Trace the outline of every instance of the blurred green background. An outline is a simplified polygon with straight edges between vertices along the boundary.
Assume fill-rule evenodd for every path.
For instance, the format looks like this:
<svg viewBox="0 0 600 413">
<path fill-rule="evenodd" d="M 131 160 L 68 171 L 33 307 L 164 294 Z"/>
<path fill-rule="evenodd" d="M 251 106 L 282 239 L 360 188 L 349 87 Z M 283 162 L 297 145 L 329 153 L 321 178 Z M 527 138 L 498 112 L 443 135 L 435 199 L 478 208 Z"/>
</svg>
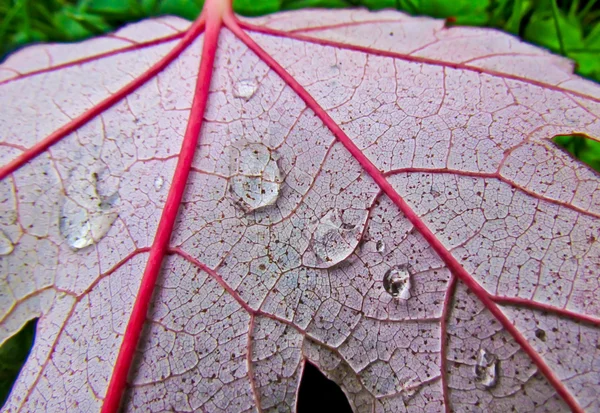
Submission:
<svg viewBox="0 0 600 413">
<path fill-rule="evenodd" d="M 449 24 L 494 27 L 519 36 L 525 40 L 570 58 L 576 62 L 576 72 L 600 83 L 600 0 L 566 0 L 234 0 L 234 8 L 237 13 L 249 16 L 266 14 L 278 11 L 314 7 L 340 8 L 365 7 L 372 9 L 394 8 L 415 15 L 424 15 L 448 19 Z M 203 4 L 202 0 L 0 0 L 0 61 L 19 47 L 36 42 L 70 42 L 80 40 L 113 30 L 129 22 L 140 20 L 147 17 L 171 14 L 190 19 L 196 18 L 200 12 Z M 32 321 L 25 326 L 22 331 L 0 347 L 0 406 L 3 404 L 33 342 L 36 322 Z M 600 144 L 583 136 L 560 136 L 553 139 L 556 143 L 593 168 L 600 172 Z"/>
</svg>

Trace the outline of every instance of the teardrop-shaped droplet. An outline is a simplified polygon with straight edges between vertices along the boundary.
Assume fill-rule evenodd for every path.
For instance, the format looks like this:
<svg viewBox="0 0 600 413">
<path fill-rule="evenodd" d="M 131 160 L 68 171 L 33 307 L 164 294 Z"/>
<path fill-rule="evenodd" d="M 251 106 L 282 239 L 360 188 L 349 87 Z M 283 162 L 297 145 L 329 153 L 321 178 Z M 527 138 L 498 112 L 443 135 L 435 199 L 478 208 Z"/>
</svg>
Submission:
<svg viewBox="0 0 600 413">
<path fill-rule="evenodd" d="M 262 143 L 250 143 L 246 142 L 233 147 L 230 169 L 231 174 L 230 183 L 230 194 L 234 200 L 246 213 L 274 204 L 278 198 L 282 179 L 273 151 Z"/>
<path fill-rule="evenodd" d="M 117 192 L 107 197 L 101 197 L 97 191 L 97 175 L 92 173 L 90 177 L 73 179 L 69 185 L 61 208 L 60 231 L 71 248 L 75 250 L 84 248 L 97 242 L 105 236 L 119 215 L 114 207 L 119 199 Z"/>
<path fill-rule="evenodd" d="M 341 262 L 350 256 L 356 248 L 362 236 L 362 231 L 368 215 L 366 211 L 348 211 L 344 215 L 340 209 L 334 208 L 325 213 L 318 222 L 312 235 L 309 245 L 309 249 L 303 258 L 303 264 L 309 267 L 318 268 L 329 268 Z"/>
<path fill-rule="evenodd" d="M 156 191 L 160 191 L 162 188 L 164 184 L 164 178 L 161 176 L 157 176 L 154 182 L 154 187 Z"/>
<path fill-rule="evenodd" d="M 376 243 L 376 251 L 380 253 L 384 253 L 386 249 L 386 246 L 383 240 L 378 240 Z"/>
<path fill-rule="evenodd" d="M 0 231 L 0 256 L 2 256 L 9 255 L 14 249 L 14 245 L 8 236 L 1 230 Z"/>
<path fill-rule="evenodd" d="M 258 82 L 254 79 L 244 79 L 236 82 L 233 89 L 233 93 L 234 97 L 242 98 L 248 100 L 253 96 L 258 88 Z"/>
<path fill-rule="evenodd" d="M 407 266 L 405 265 L 391 267 L 384 275 L 383 284 L 385 291 L 393 297 L 403 299 L 405 300 L 411 297 L 410 291 L 411 287 L 411 275 Z"/>
<path fill-rule="evenodd" d="M 475 369 L 475 375 L 476 381 L 482 385 L 487 388 L 493 387 L 497 383 L 498 363 L 496 356 L 487 352 L 485 349 L 480 349 L 477 357 Z"/>
</svg>

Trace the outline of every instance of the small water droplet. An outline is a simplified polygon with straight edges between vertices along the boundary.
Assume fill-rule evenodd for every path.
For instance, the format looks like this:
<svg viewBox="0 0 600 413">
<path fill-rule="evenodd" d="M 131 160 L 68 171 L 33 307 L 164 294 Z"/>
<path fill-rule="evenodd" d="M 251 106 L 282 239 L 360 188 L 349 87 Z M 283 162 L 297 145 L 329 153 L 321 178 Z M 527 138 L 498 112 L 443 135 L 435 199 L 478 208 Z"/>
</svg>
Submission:
<svg viewBox="0 0 600 413">
<path fill-rule="evenodd" d="M 14 245 L 8 236 L 1 230 L 0 231 L 0 256 L 2 256 L 9 255 L 14 249 Z"/>
<path fill-rule="evenodd" d="M 68 186 L 61 210 L 60 223 L 59 227 L 69 246 L 75 250 L 81 249 L 98 242 L 105 236 L 119 215 L 114 207 L 119 199 L 118 192 L 104 198 L 97 193 L 97 174 L 93 173 L 85 178 L 73 179 Z"/>
<path fill-rule="evenodd" d="M 485 349 L 480 349 L 477 358 L 475 369 L 475 373 L 476 381 L 484 386 L 484 387 L 489 388 L 493 387 L 497 382 L 498 359 L 492 354 L 488 353 Z"/>
<path fill-rule="evenodd" d="M 164 184 L 164 178 L 161 176 L 157 176 L 154 182 L 154 187 L 156 191 L 160 191 L 162 188 Z"/>
<path fill-rule="evenodd" d="M 376 251 L 380 253 L 384 253 L 386 249 L 386 246 L 383 240 L 378 240 L 376 243 Z"/>
<path fill-rule="evenodd" d="M 315 268 L 329 268 L 341 262 L 350 256 L 356 248 L 362 236 L 362 229 L 367 217 L 366 211 L 356 211 L 345 216 L 340 209 L 335 208 L 328 211 L 319 221 L 316 226 L 309 245 L 309 249 L 312 254 L 305 254 L 303 261 L 304 265 Z"/>
<path fill-rule="evenodd" d="M 258 88 L 258 82 L 254 79 L 244 79 L 236 82 L 234 86 L 233 93 L 234 97 L 242 98 L 248 100 L 253 96 Z"/>
<path fill-rule="evenodd" d="M 385 291 L 393 297 L 403 299 L 405 300 L 410 298 L 411 280 L 411 275 L 406 265 L 399 265 L 391 268 L 384 274 L 383 283 Z"/>
<path fill-rule="evenodd" d="M 233 148 L 230 170 L 231 174 L 229 191 L 231 195 L 239 206 L 246 212 L 250 212 L 274 204 L 278 198 L 282 179 L 273 151 L 262 143 L 249 143 L 245 142 Z"/>
</svg>

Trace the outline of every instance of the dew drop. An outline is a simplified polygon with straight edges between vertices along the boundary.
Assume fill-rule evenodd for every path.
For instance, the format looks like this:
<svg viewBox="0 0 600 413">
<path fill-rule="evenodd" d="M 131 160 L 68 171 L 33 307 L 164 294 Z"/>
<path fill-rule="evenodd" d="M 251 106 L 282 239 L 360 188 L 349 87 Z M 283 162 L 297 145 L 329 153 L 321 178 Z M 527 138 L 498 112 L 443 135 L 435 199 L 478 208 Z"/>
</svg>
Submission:
<svg viewBox="0 0 600 413">
<path fill-rule="evenodd" d="M 386 249 L 386 246 L 383 240 L 378 240 L 376 243 L 376 251 L 380 253 L 384 253 Z"/>
<path fill-rule="evenodd" d="M 9 255 L 14 249 L 14 245 L 8 236 L 1 230 L 0 231 L 0 256 L 2 256 Z"/>
<path fill-rule="evenodd" d="M 70 247 L 76 251 L 98 242 L 107 234 L 118 216 L 115 207 L 119 197 L 117 192 L 107 197 L 100 196 L 97 191 L 97 174 L 92 172 L 91 176 L 72 180 L 69 185 L 61 208 L 60 225 L 60 231 Z"/>
<path fill-rule="evenodd" d="M 154 187 L 156 191 L 160 191 L 162 188 L 164 184 L 164 178 L 161 176 L 157 176 L 154 182 Z"/>
<path fill-rule="evenodd" d="M 406 265 L 399 265 L 391 268 L 384 274 L 383 285 L 385 291 L 393 297 L 403 299 L 405 300 L 410 298 L 411 280 L 411 275 Z"/>
<path fill-rule="evenodd" d="M 492 354 L 488 353 L 485 349 L 480 349 L 477 358 L 475 369 L 475 373 L 476 381 L 484 386 L 484 387 L 489 388 L 493 387 L 497 382 L 497 377 L 498 361 L 496 357 Z"/>
<path fill-rule="evenodd" d="M 258 88 L 258 82 L 254 79 L 244 79 L 236 82 L 234 86 L 233 93 L 234 97 L 241 98 L 248 100 L 253 96 Z"/>
<path fill-rule="evenodd" d="M 356 248 L 362 236 L 362 229 L 366 221 L 367 215 L 367 211 L 347 211 L 344 215 L 340 209 L 334 208 L 325 213 L 317 223 L 311 238 L 308 251 L 304 256 L 303 260 L 303 264 L 309 267 L 318 268 L 329 268 L 341 262 L 350 256 Z"/>
<path fill-rule="evenodd" d="M 281 174 L 273 151 L 262 143 L 250 143 L 246 142 L 233 147 L 230 169 L 231 174 L 229 191 L 234 201 L 246 212 L 251 212 L 275 203 L 278 197 L 282 180 Z"/>
</svg>

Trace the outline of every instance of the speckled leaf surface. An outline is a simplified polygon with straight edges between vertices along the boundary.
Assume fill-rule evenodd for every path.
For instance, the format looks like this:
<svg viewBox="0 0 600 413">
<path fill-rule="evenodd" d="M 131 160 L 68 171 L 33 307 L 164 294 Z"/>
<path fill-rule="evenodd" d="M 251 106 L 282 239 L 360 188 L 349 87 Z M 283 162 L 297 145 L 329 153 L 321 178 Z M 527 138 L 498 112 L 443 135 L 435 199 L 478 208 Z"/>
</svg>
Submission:
<svg viewBox="0 0 600 413">
<path fill-rule="evenodd" d="M 553 145 L 551 137 L 575 132 L 600 139 L 600 86 L 574 76 L 571 62 L 491 29 L 445 28 L 442 21 L 385 11 L 374 13 L 361 10 L 288 12 L 257 19 L 237 19 L 225 1 L 213 0 L 196 23 L 168 17 L 133 24 L 116 33 L 74 45 L 38 45 L 19 51 L 0 66 L 0 209 L 0 343 L 33 317 L 40 317 L 35 345 L 4 409 L 11 412 L 101 411 L 186 412 L 294 411 L 303 364 L 308 360 L 341 386 L 356 412 L 598 411 L 600 385 L 600 247 L 600 181 L 598 175 Z"/>
</svg>

